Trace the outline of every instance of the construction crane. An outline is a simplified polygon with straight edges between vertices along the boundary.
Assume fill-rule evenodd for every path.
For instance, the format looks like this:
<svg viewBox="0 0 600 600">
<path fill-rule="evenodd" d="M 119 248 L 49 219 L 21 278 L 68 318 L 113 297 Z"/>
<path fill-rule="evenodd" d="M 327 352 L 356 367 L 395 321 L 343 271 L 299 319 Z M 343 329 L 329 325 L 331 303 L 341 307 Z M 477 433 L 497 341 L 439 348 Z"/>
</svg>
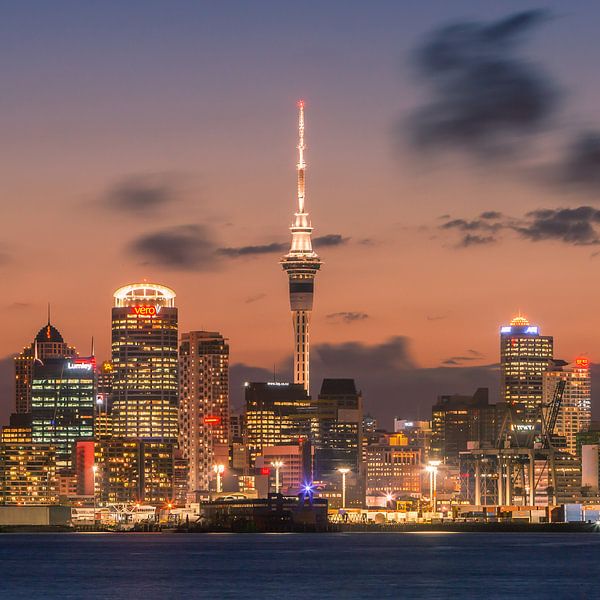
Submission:
<svg viewBox="0 0 600 600">
<path fill-rule="evenodd" d="M 555 388 L 552 399 L 546 407 L 547 410 L 545 414 L 542 408 L 542 417 L 544 441 L 544 447 L 549 448 L 553 446 L 551 437 L 552 438 L 560 410 L 566 385 L 566 379 L 559 379 Z"/>
</svg>

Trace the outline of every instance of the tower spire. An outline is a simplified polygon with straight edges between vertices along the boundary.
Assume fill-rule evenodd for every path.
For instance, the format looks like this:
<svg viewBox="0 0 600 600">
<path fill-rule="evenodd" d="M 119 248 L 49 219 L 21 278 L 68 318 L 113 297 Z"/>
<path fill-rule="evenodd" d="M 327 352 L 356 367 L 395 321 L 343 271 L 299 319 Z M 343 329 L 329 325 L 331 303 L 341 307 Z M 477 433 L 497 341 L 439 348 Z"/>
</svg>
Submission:
<svg viewBox="0 0 600 600">
<path fill-rule="evenodd" d="M 306 164 L 304 160 L 304 152 L 305 148 L 304 139 L 304 101 L 300 100 L 298 103 L 299 112 L 298 133 L 299 142 L 297 147 L 298 151 L 297 176 L 298 213 L 300 214 L 304 213 L 305 199 L 305 174 Z"/>
</svg>

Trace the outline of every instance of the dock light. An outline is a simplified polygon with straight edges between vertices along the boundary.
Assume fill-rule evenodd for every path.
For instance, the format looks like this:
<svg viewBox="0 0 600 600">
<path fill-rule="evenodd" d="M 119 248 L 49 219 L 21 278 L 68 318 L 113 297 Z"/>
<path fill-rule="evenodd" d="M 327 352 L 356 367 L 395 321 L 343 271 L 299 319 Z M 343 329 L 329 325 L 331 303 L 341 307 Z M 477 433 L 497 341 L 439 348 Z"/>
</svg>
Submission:
<svg viewBox="0 0 600 600">
<path fill-rule="evenodd" d="M 339 468 L 338 470 L 342 475 L 342 509 L 344 509 L 346 505 L 346 476 L 351 470 L 348 468 Z"/>
<path fill-rule="evenodd" d="M 271 461 L 271 466 L 275 468 L 276 477 L 275 488 L 277 494 L 279 493 L 280 487 L 280 470 L 284 465 L 284 463 L 280 460 L 276 460 L 272 462 Z"/>
</svg>

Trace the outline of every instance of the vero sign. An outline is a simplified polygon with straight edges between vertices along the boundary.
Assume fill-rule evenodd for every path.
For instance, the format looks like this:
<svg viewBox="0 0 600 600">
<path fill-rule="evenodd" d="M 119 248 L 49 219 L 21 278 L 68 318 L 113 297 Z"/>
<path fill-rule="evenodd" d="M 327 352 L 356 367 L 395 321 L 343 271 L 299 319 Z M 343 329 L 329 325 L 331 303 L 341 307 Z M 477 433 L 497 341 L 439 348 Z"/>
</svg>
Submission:
<svg viewBox="0 0 600 600">
<path fill-rule="evenodd" d="M 139 305 L 137 306 L 132 306 L 131 311 L 134 315 L 145 317 L 150 317 L 157 316 L 159 313 L 161 308 L 160 306 L 146 305 Z"/>
</svg>

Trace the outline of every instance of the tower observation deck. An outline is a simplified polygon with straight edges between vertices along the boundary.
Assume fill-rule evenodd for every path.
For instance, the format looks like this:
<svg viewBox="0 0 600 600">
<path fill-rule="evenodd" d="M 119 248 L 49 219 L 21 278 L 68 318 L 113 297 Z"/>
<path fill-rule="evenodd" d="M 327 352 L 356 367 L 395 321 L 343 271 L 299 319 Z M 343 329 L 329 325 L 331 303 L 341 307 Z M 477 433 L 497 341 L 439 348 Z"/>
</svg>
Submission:
<svg viewBox="0 0 600 600">
<path fill-rule="evenodd" d="M 313 305 L 314 279 L 322 264 L 320 258 L 312 248 L 311 235 L 313 230 L 305 204 L 305 180 L 306 164 L 304 158 L 305 149 L 304 138 L 304 102 L 298 102 L 299 113 L 299 133 L 297 175 L 297 210 L 294 215 L 294 220 L 290 229 L 292 236 L 290 251 L 279 261 L 289 277 L 289 293 L 294 335 L 294 376 L 294 383 L 302 384 L 309 393 L 309 361 L 310 353 L 309 326 Z"/>
</svg>

